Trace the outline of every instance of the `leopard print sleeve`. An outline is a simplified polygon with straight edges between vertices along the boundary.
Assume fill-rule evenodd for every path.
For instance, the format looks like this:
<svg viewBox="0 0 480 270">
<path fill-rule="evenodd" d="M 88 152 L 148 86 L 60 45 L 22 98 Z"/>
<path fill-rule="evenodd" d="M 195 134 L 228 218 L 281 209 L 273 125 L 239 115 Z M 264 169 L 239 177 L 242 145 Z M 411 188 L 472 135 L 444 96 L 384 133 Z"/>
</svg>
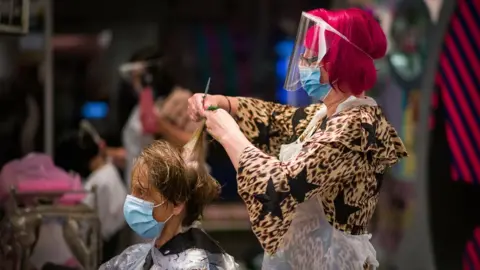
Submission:
<svg viewBox="0 0 480 270">
<path fill-rule="evenodd" d="M 252 98 L 238 97 L 238 106 L 236 118 L 238 125 L 247 139 L 264 152 L 277 157 L 281 145 L 287 143 L 292 142 L 304 129 L 313 116 L 315 112 L 320 106 L 320 104 L 314 104 L 304 108 L 299 108 L 287 105 L 264 101 Z"/>
<path fill-rule="evenodd" d="M 406 155 L 403 145 L 381 113 L 376 107 L 364 107 L 352 109 L 329 119 L 325 127 L 320 127 L 312 137 L 306 141 L 301 152 L 292 160 L 284 163 L 253 146 L 248 147 L 241 153 L 237 174 L 238 192 L 246 204 L 253 231 L 267 253 L 274 254 L 277 250 L 292 222 L 297 206 L 317 194 L 321 198 L 327 220 L 336 228 L 348 233 L 356 233 L 360 228 L 366 228 L 375 208 L 381 183 L 379 176 L 390 166 Z"/>
<path fill-rule="evenodd" d="M 288 229 L 298 204 L 317 194 L 321 194 L 338 188 L 342 180 L 343 168 L 354 165 L 356 154 L 340 145 L 331 144 L 311 143 L 306 150 L 302 151 L 294 160 L 285 163 L 267 155 L 253 146 L 247 147 L 242 154 L 237 175 L 238 191 L 247 206 L 253 230 L 263 247 L 268 253 L 273 254 L 277 249 L 281 239 Z"/>
</svg>

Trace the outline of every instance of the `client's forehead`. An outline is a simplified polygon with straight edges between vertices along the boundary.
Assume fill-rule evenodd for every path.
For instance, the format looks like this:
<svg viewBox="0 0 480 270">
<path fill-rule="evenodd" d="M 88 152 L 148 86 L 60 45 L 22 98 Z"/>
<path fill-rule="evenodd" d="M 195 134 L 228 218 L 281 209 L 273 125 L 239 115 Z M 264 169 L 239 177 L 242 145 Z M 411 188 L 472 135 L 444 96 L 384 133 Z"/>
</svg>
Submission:
<svg viewBox="0 0 480 270">
<path fill-rule="evenodd" d="M 132 181 L 131 183 L 132 195 L 141 195 L 145 200 L 152 201 L 155 203 L 160 203 L 164 201 L 164 197 L 162 193 L 155 186 L 153 182 L 149 180 L 150 175 L 148 166 L 144 163 L 140 161 L 137 161 L 134 166 L 132 170 Z M 140 193 L 142 194 L 135 194 Z"/>
<path fill-rule="evenodd" d="M 149 187 L 149 183 L 148 176 L 149 176 L 148 172 L 148 168 L 145 163 L 138 160 L 134 165 L 132 169 L 132 173 L 131 177 L 132 181 L 132 185 L 139 185 L 145 188 Z"/>
</svg>

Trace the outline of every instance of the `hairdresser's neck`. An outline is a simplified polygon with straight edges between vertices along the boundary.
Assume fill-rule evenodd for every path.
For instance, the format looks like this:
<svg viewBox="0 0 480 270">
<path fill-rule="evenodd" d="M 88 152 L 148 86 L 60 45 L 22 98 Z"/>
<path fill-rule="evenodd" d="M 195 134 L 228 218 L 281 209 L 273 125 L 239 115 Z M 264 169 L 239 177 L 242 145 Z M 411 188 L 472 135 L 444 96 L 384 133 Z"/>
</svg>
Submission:
<svg viewBox="0 0 480 270">
<path fill-rule="evenodd" d="M 336 111 L 338 106 L 350 97 L 349 91 L 343 91 L 343 92 L 336 89 L 332 89 L 332 90 L 323 101 L 325 105 L 327 108 L 327 117 L 329 117 L 333 115 Z M 364 93 L 360 94 L 361 95 L 355 96 L 358 98 L 365 97 Z"/>
<path fill-rule="evenodd" d="M 336 90 L 332 90 L 323 101 L 325 105 L 327 108 L 327 117 L 333 116 L 332 115 L 336 112 L 338 105 L 345 101 L 348 97 L 349 96 L 344 93 Z"/>
<path fill-rule="evenodd" d="M 161 247 L 175 236 L 181 232 L 181 220 L 175 219 L 174 218 L 176 217 L 172 217 L 172 220 L 166 224 L 159 238 L 157 238 L 155 242 L 155 246 L 156 248 L 160 248 Z"/>
</svg>

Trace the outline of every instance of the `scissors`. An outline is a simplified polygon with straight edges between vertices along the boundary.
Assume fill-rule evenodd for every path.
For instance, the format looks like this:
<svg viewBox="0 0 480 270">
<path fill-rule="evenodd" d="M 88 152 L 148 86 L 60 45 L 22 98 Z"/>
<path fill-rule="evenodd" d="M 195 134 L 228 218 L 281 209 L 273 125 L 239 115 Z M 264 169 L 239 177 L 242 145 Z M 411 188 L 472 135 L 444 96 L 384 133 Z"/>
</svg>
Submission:
<svg viewBox="0 0 480 270">
<path fill-rule="evenodd" d="M 209 91 L 210 83 L 211 79 L 209 76 L 209 78 L 206 85 L 205 91 L 203 97 L 203 102 L 204 102 L 207 95 Z M 213 111 L 218 109 L 218 106 L 210 106 L 206 109 L 212 111 Z"/>
</svg>

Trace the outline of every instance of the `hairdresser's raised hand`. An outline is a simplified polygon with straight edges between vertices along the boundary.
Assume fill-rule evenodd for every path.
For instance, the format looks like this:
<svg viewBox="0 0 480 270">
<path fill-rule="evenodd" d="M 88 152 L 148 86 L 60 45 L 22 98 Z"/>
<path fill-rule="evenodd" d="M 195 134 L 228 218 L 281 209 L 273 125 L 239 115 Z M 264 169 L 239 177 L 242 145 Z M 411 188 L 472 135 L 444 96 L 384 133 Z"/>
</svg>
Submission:
<svg viewBox="0 0 480 270">
<path fill-rule="evenodd" d="M 206 119 L 206 124 L 207 130 L 213 138 L 217 140 L 224 148 L 228 155 L 235 169 L 239 168 L 240 157 L 242 152 L 250 145 L 252 145 L 241 131 L 237 123 L 229 113 L 223 109 L 215 109 L 211 110 L 207 110 L 205 113 Z"/>
<path fill-rule="evenodd" d="M 212 111 L 208 110 L 205 113 L 207 130 L 212 137 L 221 143 L 222 143 L 226 140 L 230 140 L 239 138 L 244 136 L 235 120 L 233 118 L 228 112 L 222 109 L 217 109 Z"/>
<path fill-rule="evenodd" d="M 188 100 L 188 114 L 193 121 L 198 121 L 202 120 L 205 116 L 206 109 L 211 106 L 218 106 L 218 102 L 216 96 L 210 95 L 206 95 L 204 99 L 204 94 L 200 93 L 198 93 L 191 96 Z"/>
</svg>

